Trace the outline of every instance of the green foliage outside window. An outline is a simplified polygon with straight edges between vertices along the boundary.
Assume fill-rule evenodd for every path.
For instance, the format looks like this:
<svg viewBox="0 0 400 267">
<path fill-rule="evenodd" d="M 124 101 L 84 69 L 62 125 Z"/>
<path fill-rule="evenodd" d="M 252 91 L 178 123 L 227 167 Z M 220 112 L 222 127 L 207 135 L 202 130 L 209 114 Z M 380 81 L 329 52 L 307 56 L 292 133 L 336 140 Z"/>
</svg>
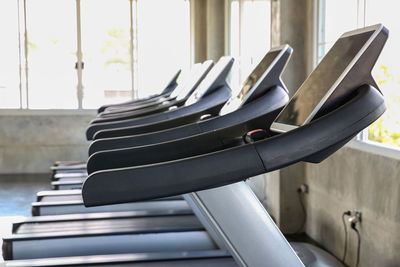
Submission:
<svg viewBox="0 0 400 267">
<path fill-rule="evenodd" d="M 374 141 L 392 145 L 400 146 L 400 76 L 396 75 L 392 68 L 385 66 L 381 65 L 375 73 L 374 77 L 380 88 L 384 93 L 387 110 L 381 117 L 368 128 L 368 139 Z"/>
<path fill-rule="evenodd" d="M 129 45 L 130 47 L 129 38 L 129 31 L 125 29 L 112 28 L 107 31 L 107 36 L 103 43 L 101 50 L 101 54 L 105 56 L 105 60 L 104 64 L 106 67 L 110 67 L 114 68 L 118 71 L 125 70 L 130 71 L 129 56 L 130 56 L 129 51 Z"/>
</svg>

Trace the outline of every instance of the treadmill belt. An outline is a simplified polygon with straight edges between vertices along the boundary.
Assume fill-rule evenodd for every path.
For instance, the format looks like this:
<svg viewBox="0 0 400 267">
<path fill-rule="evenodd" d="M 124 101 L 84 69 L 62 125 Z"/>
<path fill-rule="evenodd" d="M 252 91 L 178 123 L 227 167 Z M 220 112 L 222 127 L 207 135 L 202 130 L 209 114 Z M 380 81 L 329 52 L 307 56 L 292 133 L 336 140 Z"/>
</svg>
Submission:
<svg viewBox="0 0 400 267">
<path fill-rule="evenodd" d="M 56 179 L 73 178 L 84 178 L 88 176 L 87 172 L 85 171 L 86 172 L 66 173 L 58 173 L 54 175 L 55 180 Z"/>
<path fill-rule="evenodd" d="M 53 182 L 66 183 L 82 183 L 86 180 L 87 176 L 82 176 L 84 177 L 71 177 L 61 178 L 56 181 Z"/>
<path fill-rule="evenodd" d="M 90 266 L 103 267 L 125 266 L 144 267 L 173 267 L 177 266 L 204 267 L 204 266 L 211 267 L 229 267 L 238 266 L 232 258 L 228 257 L 226 258 L 219 258 L 203 259 L 181 260 L 161 261 L 149 262 L 127 263 L 108 264 L 94 265 Z M 76 265 L 79 266 L 86 266 L 84 265 Z"/>
<path fill-rule="evenodd" d="M 51 195 L 47 195 L 41 196 L 39 202 L 55 202 L 74 201 L 79 201 L 83 203 L 82 195 L 79 193 L 75 194 L 69 194 Z M 153 201 L 160 200 L 182 200 L 182 197 L 180 196 L 171 196 L 173 197 L 168 197 L 164 198 L 156 199 Z"/>
<path fill-rule="evenodd" d="M 36 223 L 29 223 L 21 224 L 16 232 L 17 235 L 46 233 L 51 232 L 59 232 L 65 234 L 69 232 L 84 231 L 89 231 L 105 229 L 114 229 L 120 231 L 128 231 L 144 233 L 150 232 L 183 231 L 204 229 L 202 225 L 195 215 L 180 215 L 178 216 L 161 216 L 153 217 L 131 218 L 102 219 L 79 221 L 46 222 Z"/>
</svg>

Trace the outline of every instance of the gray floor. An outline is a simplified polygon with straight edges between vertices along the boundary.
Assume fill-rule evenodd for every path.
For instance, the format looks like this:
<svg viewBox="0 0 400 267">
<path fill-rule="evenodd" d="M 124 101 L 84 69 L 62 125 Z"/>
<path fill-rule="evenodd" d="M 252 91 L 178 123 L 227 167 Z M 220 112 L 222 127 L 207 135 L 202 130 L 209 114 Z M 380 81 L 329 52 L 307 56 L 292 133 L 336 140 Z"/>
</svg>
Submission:
<svg viewBox="0 0 400 267">
<path fill-rule="evenodd" d="M 31 203 L 36 200 L 36 194 L 38 191 L 50 189 L 50 174 L 20 174 L 16 175 L 0 175 L 0 247 L 2 243 L 1 237 L 11 234 L 11 228 L 12 222 L 20 220 L 23 217 L 29 217 L 31 214 Z M 0 266 L 3 261 L 2 256 L 2 252 L 0 249 Z"/>
<path fill-rule="evenodd" d="M 0 175 L 0 216 L 30 216 L 31 212 L 31 203 L 35 201 L 36 197 L 36 193 L 41 190 L 50 190 L 50 174 L 22 174 L 16 175 L 12 175 Z"/>
</svg>

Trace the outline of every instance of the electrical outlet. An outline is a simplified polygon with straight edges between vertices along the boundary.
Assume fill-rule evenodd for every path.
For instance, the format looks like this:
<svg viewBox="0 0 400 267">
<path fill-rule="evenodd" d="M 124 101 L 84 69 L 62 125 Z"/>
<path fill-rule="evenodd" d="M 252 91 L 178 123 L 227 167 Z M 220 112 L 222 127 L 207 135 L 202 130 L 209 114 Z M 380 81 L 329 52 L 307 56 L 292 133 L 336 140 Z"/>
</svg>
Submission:
<svg viewBox="0 0 400 267">
<path fill-rule="evenodd" d="M 362 218 L 362 214 L 361 211 L 353 210 L 354 211 L 350 211 L 350 215 L 349 222 L 355 225 L 355 224 L 360 223 L 361 223 Z"/>
<path fill-rule="evenodd" d="M 307 193 L 309 192 L 309 188 L 307 184 L 301 184 L 299 188 L 298 187 L 298 192 L 301 193 Z"/>
<path fill-rule="evenodd" d="M 360 211 L 355 210 L 351 211 L 351 216 L 353 216 L 358 220 L 356 221 L 361 222 L 362 218 L 362 212 Z"/>
</svg>

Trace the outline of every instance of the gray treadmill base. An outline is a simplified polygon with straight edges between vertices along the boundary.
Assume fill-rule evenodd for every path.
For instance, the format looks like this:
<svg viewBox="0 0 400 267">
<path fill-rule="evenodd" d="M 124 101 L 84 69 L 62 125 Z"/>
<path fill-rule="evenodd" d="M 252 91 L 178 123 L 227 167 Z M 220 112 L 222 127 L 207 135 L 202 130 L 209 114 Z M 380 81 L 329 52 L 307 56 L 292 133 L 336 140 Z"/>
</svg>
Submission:
<svg viewBox="0 0 400 267">
<path fill-rule="evenodd" d="M 299 242 L 290 242 L 290 244 L 298 256 L 306 267 L 325 267 L 323 266 L 330 267 L 343 267 L 343 264 L 337 259 L 333 256 L 327 252 L 313 245 L 307 243 Z"/>
<path fill-rule="evenodd" d="M 82 188 L 82 185 L 86 178 L 68 178 L 60 180 L 52 182 L 51 181 L 51 186 L 53 190 L 78 190 Z"/>
<path fill-rule="evenodd" d="M 65 201 L 82 201 L 83 203 L 82 195 L 80 194 L 77 194 L 73 195 L 69 195 L 51 196 L 45 196 L 41 197 L 40 202 L 48 202 Z"/>
<path fill-rule="evenodd" d="M 74 173 L 87 173 L 86 168 L 86 163 L 84 167 L 83 165 L 81 169 L 71 168 L 66 167 L 63 169 L 60 168 L 55 170 L 52 171 L 56 174 Z"/>
<path fill-rule="evenodd" d="M 176 252 L 139 253 L 131 254 L 121 254 L 111 255 L 70 257 L 50 258 L 24 260 L 8 261 L 4 262 L 6 267 L 23 267 L 28 266 L 37 267 L 60 266 L 100 266 L 104 267 L 113 266 L 133 266 L 137 267 L 142 266 L 150 267 L 173 266 L 185 266 L 202 267 L 206 266 L 215 267 L 226 267 L 237 266 L 233 259 L 229 255 L 226 251 L 216 250 L 212 250 L 210 251 L 198 251 Z"/>
<path fill-rule="evenodd" d="M 186 201 L 182 200 L 170 200 L 166 201 L 151 201 L 110 205 L 86 208 L 81 202 L 79 204 L 73 203 L 63 203 L 65 204 L 55 202 L 47 203 L 42 203 L 38 202 L 32 203 L 32 216 L 53 215 L 85 213 L 110 212 L 127 211 L 141 211 L 145 210 L 149 211 L 164 210 L 169 210 L 172 214 L 176 210 L 181 210 L 190 211 L 191 209 L 188 205 Z"/>
<path fill-rule="evenodd" d="M 83 203 L 82 195 L 81 190 L 50 190 L 48 191 L 39 191 L 37 194 L 37 198 L 36 202 L 54 202 L 73 201 L 79 201 Z M 182 196 L 170 196 L 172 197 L 161 198 L 155 200 L 183 200 Z"/>
<path fill-rule="evenodd" d="M 194 231 L 192 232 L 178 232 L 151 234 L 133 234 L 112 235 L 85 237 L 78 237 L 58 239 L 49 239 L 25 240 L 22 242 L 14 242 L 12 250 L 12 257 L 6 258 L 15 260 L 75 256 L 99 255 L 108 254 L 135 253 L 142 253 L 164 251 L 168 252 L 175 251 L 213 250 L 217 249 L 214 243 L 206 231 Z"/>
<path fill-rule="evenodd" d="M 115 216 L 115 218 L 103 218 L 91 220 L 61 221 L 55 221 L 31 223 L 23 223 L 18 226 L 13 236 L 17 237 L 23 235 L 29 235 L 38 234 L 42 237 L 49 233 L 53 233 L 58 232 L 61 237 L 66 237 L 70 234 L 79 233 L 85 234 L 94 231 L 99 231 L 103 230 L 108 231 L 113 231 L 116 233 L 121 233 L 121 231 L 130 231 L 140 233 L 152 233 L 172 231 L 188 231 L 201 230 L 203 229 L 202 225 L 195 215 L 175 215 L 173 216 L 134 217 L 129 217 L 123 218 Z"/>
<path fill-rule="evenodd" d="M 69 173 L 58 173 L 53 175 L 53 180 L 65 179 L 68 178 L 85 178 L 89 175 L 88 174 L 87 172 L 74 172 L 76 173 L 71 172 Z"/>
</svg>

